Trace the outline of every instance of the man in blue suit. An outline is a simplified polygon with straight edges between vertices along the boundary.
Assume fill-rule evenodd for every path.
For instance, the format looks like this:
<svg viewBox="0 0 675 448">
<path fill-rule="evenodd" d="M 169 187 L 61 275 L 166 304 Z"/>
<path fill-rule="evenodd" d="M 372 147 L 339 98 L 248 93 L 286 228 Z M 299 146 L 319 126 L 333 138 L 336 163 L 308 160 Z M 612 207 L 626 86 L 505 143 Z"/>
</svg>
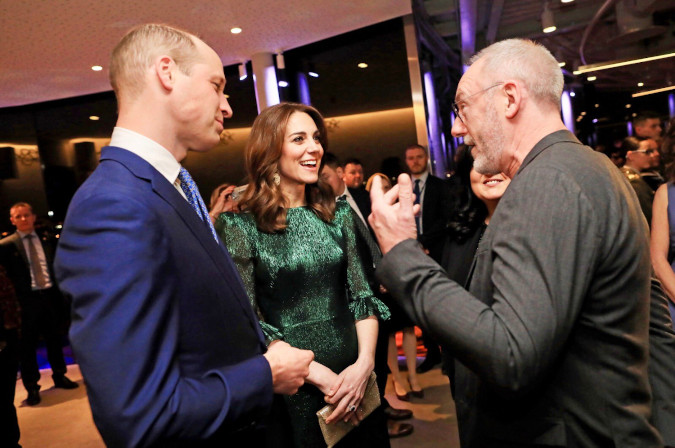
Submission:
<svg viewBox="0 0 675 448">
<path fill-rule="evenodd" d="M 264 423 L 272 407 L 273 393 L 292 394 L 304 383 L 313 354 L 279 341 L 267 349 L 232 260 L 216 237 L 195 183 L 179 163 L 190 150 L 207 151 L 218 143 L 224 120 L 233 114 L 223 92 L 226 78 L 218 55 L 196 36 L 164 25 L 144 25 L 131 30 L 113 50 L 109 75 L 118 100 L 119 116 L 109 147 L 102 150 L 100 165 L 74 196 L 69 208 L 56 258 L 56 271 L 62 290 L 73 298 L 73 312 L 70 338 L 86 383 L 94 420 L 107 446 L 259 446 L 265 444 Z"/>
</svg>

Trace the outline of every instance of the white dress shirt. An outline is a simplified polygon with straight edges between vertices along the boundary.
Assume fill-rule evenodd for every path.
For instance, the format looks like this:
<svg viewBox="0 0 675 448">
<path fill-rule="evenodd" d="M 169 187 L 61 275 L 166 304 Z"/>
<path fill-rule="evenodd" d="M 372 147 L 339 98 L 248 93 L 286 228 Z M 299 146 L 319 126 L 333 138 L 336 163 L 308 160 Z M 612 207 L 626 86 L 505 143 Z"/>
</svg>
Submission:
<svg viewBox="0 0 675 448">
<path fill-rule="evenodd" d="M 33 271 L 36 267 L 30 265 L 30 252 L 28 238 L 24 238 L 31 233 L 33 236 L 32 240 L 39 260 L 40 265 L 38 268 L 42 271 L 45 282 L 45 289 L 51 288 L 53 284 L 50 276 L 46 258 L 40 239 L 35 232 L 25 233 L 17 230 L 23 244 L 30 268 L 31 282 L 31 289 L 35 290 L 39 289 L 36 282 Z"/>
<path fill-rule="evenodd" d="M 423 207 L 423 203 L 425 192 L 426 181 L 427 181 L 429 175 L 429 171 L 427 169 L 425 172 L 419 175 L 412 175 L 413 188 L 414 188 L 415 180 L 420 179 L 419 186 L 420 193 L 419 202 L 420 207 L 419 218 L 419 234 L 423 234 L 423 225 L 422 221 Z"/>
<path fill-rule="evenodd" d="M 182 166 L 169 151 L 164 147 L 151 139 L 133 131 L 119 127 L 115 127 L 113 131 L 109 146 L 120 147 L 133 153 L 145 160 L 152 166 L 176 188 L 183 197 L 187 200 L 178 180 L 178 175 Z"/>
</svg>

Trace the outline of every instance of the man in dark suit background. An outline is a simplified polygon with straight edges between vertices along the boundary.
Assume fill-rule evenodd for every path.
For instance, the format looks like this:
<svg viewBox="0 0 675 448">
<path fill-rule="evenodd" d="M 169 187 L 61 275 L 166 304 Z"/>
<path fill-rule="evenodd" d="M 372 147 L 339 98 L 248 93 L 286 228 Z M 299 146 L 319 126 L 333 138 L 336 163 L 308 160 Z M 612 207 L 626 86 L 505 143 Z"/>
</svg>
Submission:
<svg viewBox="0 0 675 448">
<path fill-rule="evenodd" d="M 294 394 L 303 383 L 314 355 L 309 351 L 296 349 L 281 340 L 266 348 L 260 328 L 235 267 L 225 247 L 219 241 L 195 183 L 180 163 L 190 151 L 207 151 L 218 144 L 224 120 L 233 114 L 224 94 L 225 78 L 222 63 L 215 51 L 193 35 L 168 26 L 149 24 L 132 29 L 113 50 L 109 76 L 118 101 L 118 120 L 109 146 L 102 149 L 101 163 L 73 197 L 65 221 L 55 268 L 63 291 L 73 298 L 71 341 L 86 383 L 94 421 L 108 446 L 264 446 L 280 438 L 264 428 L 273 404 L 273 393 Z"/>
<path fill-rule="evenodd" d="M 75 389 L 79 386 L 65 376 L 67 369 L 62 350 L 66 316 L 64 299 L 57 285 L 53 269 L 55 242 L 39 237 L 35 230 L 36 217 L 30 204 L 21 201 L 10 208 L 10 220 L 17 229 L 15 233 L 1 240 L 0 245 L 3 252 L 2 261 L 13 284 L 22 310 L 21 315 L 20 365 L 22 381 L 28 394 L 26 404 L 32 406 L 40 403 L 39 385 L 40 375 L 36 354 L 36 350 L 40 335 L 44 338 L 55 388 Z"/>
<path fill-rule="evenodd" d="M 330 186 L 337 200 L 343 199 L 347 201 L 358 218 L 357 230 L 360 240 L 357 245 L 372 291 L 386 304 L 386 299 L 382 296 L 379 285 L 374 276 L 375 265 L 381 260 L 381 254 L 367 220 L 370 213 L 370 197 L 364 188 L 349 188 L 344 181 L 344 168 L 337 157 L 331 153 L 324 153 L 321 162 L 320 177 L 323 182 Z M 386 321 L 382 322 L 379 328 L 375 357 L 375 371 L 384 414 L 388 420 L 387 424 L 389 437 L 394 438 L 406 436 L 412 433 L 414 429 L 412 424 L 399 421 L 412 418 L 413 414 L 410 410 L 393 408 L 384 396 L 389 370 L 387 363 L 389 333 Z"/>
<path fill-rule="evenodd" d="M 650 422 L 651 395 L 648 381 L 650 289 L 649 232 L 636 197 L 627 181 L 605 156 L 581 144 L 564 126 L 559 109 L 564 79 L 556 60 L 544 47 L 528 40 L 511 39 L 494 44 L 475 55 L 457 87 L 453 135 L 473 147 L 475 171 L 485 174 L 503 173 L 513 178 L 477 248 L 468 291 L 449 279 L 437 263 L 425 256 L 415 239 L 411 180 L 405 175 L 400 176 L 397 189 L 383 195 L 378 185 L 373 186 L 371 221 L 384 255 L 376 274 L 393 297 L 449 350 L 456 360 L 456 406 L 462 447 L 589 446 L 622 446 L 663 447 L 663 441 Z"/>
<path fill-rule="evenodd" d="M 356 158 L 348 158 L 342 166 L 342 179 L 347 187 L 351 189 L 364 189 L 364 175 L 363 166 L 360 160 Z"/>
<path fill-rule="evenodd" d="M 405 161 L 413 181 L 413 191 L 416 195 L 416 203 L 420 204 L 420 211 L 416 219 L 418 234 L 417 239 L 436 262 L 440 263 L 445 235 L 445 231 L 450 209 L 450 192 L 448 184 L 443 180 L 429 173 L 429 158 L 426 150 L 422 145 L 412 144 L 405 149 Z M 423 329 L 423 338 L 427 353 L 425 359 L 417 368 L 418 373 L 425 373 L 441 362 L 441 355 L 438 343 Z"/>
</svg>

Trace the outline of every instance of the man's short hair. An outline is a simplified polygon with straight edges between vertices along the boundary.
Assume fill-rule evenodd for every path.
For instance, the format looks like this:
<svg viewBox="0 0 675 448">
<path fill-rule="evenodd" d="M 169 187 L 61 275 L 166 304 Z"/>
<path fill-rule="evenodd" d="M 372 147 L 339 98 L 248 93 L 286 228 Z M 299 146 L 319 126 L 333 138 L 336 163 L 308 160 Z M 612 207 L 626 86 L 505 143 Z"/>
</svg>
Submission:
<svg viewBox="0 0 675 448">
<path fill-rule="evenodd" d="M 140 94 L 144 87 L 145 70 L 153 64 L 156 57 L 166 54 L 172 58 L 183 73 L 189 75 L 193 65 L 200 57 L 194 40 L 196 36 L 184 31 L 162 24 L 145 24 L 134 28 L 125 35 L 112 51 L 109 73 L 110 82 L 119 101 L 121 92 L 128 96 L 133 97 Z"/>
<path fill-rule="evenodd" d="M 646 121 L 652 119 L 659 119 L 660 121 L 660 116 L 656 112 L 650 111 L 643 111 L 638 113 L 637 114 L 636 116 L 633 120 L 633 125 L 635 126 L 639 126 L 645 124 Z"/>
<path fill-rule="evenodd" d="M 339 158 L 334 154 L 329 152 L 325 152 L 322 158 L 321 163 L 321 167 L 328 166 L 335 170 L 338 168 L 342 168 L 343 166 L 340 162 Z"/>
<path fill-rule="evenodd" d="M 355 158 L 349 158 L 345 160 L 343 167 L 347 165 L 348 164 L 360 165 L 363 166 L 362 162 L 359 159 Z"/>
<path fill-rule="evenodd" d="M 405 153 L 409 150 L 416 149 L 420 149 L 423 151 L 428 155 L 426 148 L 424 146 L 417 144 L 411 144 L 407 146 L 404 152 Z"/>
<path fill-rule="evenodd" d="M 10 217 L 11 215 L 13 210 L 20 207 L 24 207 L 28 208 L 33 214 L 33 209 L 31 205 L 29 203 L 25 202 L 17 202 L 10 207 Z"/>
<path fill-rule="evenodd" d="M 632 136 L 628 136 L 623 141 L 622 140 L 621 151 L 624 155 L 628 153 L 627 152 L 631 151 L 635 151 L 639 150 L 640 144 L 640 140 L 637 138 Z"/>
<path fill-rule="evenodd" d="M 528 91 L 535 99 L 559 107 L 564 83 L 563 75 L 558 63 L 548 50 L 542 45 L 527 39 L 514 38 L 497 42 L 482 50 L 471 58 L 468 63 L 472 64 L 479 60 L 483 60 L 484 65 L 484 74 L 493 78 L 490 83 L 499 82 L 505 79 L 514 78 L 524 83 Z"/>
</svg>

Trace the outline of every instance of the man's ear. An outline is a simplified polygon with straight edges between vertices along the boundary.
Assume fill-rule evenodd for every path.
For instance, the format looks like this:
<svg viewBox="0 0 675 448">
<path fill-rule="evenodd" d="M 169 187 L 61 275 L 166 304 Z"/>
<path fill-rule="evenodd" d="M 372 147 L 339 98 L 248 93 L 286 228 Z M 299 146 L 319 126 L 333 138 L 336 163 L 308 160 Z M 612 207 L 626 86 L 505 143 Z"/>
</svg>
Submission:
<svg viewBox="0 0 675 448">
<path fill-rule="evenodd" d="M 335 171 L 338 176 L 338 177 L 343 178 L 344 172 L 343 168 L 341 167 L 337 167 Z"/>
<path fill-rule="evenodd" d="M 175 80 L 177 66 L 170 56 L 165 55 L 160 57 L 155 61 L 154 70 L 158 80 L 164 89 L 169 91 L 173 90 L 176 79 Z"/>
<path fill-rule="evenodd" d="M 514 81 L 506 81 L 504 84 L 503 90 L 505 94 L 506 101 L 505 116 L 510 119 L 514 117 L 518 112 L 521 106 L 522 99 L 522 92 L 521 87 Z"/>
</svg>

